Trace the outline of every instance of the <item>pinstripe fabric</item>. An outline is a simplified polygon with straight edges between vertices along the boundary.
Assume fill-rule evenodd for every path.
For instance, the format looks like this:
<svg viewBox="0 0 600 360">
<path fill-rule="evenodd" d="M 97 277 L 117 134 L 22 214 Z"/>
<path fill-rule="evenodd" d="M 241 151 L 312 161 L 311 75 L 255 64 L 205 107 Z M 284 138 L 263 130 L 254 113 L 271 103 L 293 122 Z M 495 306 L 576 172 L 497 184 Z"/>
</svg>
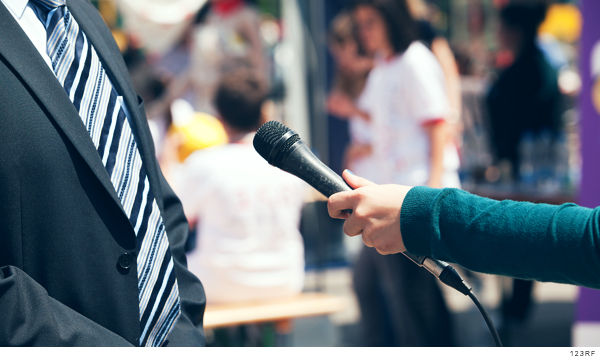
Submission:
<svg viewBox="0 0 600 360">
<path fill-rule="evenodd" d="M 147 176 L 125 111 L 123 102 L 112 85 L 96 52 L 67 8 L 64 0 L 31 0 L 29 4 L 46 27 L 47 37 L 47 51 L 55 74 L 76 108 L 99 154 L 137 237 L 138 256 L 137 262 L 140 326 L 140 346 L 161 346 L 179 317 L 180 313 L 180 299 L 165 227 Z"/>
</svg>

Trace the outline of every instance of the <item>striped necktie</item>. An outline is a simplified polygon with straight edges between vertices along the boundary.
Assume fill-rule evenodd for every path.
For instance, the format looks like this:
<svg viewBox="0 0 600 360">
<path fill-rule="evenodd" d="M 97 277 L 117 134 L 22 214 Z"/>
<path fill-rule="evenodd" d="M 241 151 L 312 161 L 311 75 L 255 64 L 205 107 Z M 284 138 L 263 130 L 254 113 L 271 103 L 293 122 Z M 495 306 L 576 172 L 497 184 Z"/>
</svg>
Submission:
<svg viewBox="0 0 600 360">
<path fill-rule="evenodd" d="M 164 223 L 152 191 L 122 100 L 114 88 L 95 50 L 67 8 L 65 0 L 31 0 L 29 4 L 45 27 L 47 34 L 47 52 L 51 60 L 54 73 L 75 106 L 97 150 L 137 237 L 137 263 L 140 327 L 140 346 L 161 346 L 164 342 L 180 315 L 180 302 L 178 286 Z"/>
</svg>

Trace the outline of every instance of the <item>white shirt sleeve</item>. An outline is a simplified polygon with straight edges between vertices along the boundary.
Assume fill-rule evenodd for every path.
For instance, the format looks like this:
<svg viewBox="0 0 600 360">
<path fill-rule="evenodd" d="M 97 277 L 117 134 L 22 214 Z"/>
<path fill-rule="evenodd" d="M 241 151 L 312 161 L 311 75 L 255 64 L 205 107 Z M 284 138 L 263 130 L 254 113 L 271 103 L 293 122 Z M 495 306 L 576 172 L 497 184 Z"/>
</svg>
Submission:
<svg viewBox="0 0 600 360">
<path fill-rule="evenodd" d="M 409 54 L 408 65 L 410 70 L 406 72 L 406 84 L 410 91 L 411 101 L 405 103 L 411 107 L 410 112 L 417 121 L 422 124 L 434 120 L 442 120 L 446 118 L 449 110 L 449 104 L 446 90 L 444 74 L 439 63 L 433 54 L 424 46 L 420 44 L 413 53 Z"/>
</svg>

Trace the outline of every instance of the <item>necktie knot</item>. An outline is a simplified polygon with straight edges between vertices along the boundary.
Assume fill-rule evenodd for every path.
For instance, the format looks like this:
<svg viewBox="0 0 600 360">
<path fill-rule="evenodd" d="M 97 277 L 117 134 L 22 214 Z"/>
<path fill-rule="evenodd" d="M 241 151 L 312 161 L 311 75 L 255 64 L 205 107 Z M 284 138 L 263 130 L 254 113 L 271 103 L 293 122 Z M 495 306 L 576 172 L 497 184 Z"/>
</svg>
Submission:
<svg viewBox="0 0 600 360">
<path fill-rule="evenodd" d="M 48 10 L 50 10 L 61 6 L 65 6 L 66 4 L 66 0 L 29 0 L 32 2 Z"/>
<path fill-rule="evenodd" d="M 42 23 L 46 29 L 48 29 L 49 23 L 48 18 L 49 14 L 60 12 L 59 8 L 66 5 L 66 0 L 30 0 L 27 6 L 31 8 L 34 12 L 37 17 Z M 64 15 L 64 11 L 59 14 L 60 18 Z"/>
</svg>

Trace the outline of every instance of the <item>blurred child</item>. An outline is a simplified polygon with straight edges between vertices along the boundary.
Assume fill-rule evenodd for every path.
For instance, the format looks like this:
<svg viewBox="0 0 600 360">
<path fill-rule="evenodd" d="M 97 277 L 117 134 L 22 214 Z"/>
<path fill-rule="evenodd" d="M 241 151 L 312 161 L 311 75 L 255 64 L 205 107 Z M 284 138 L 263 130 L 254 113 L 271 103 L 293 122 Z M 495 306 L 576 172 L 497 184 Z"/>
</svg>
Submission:
<svg viewBox="0 0 600 360">
<path fill-rule="evenodd" d="M 199 151 L 191 155 L 183 165 L 179 195 L 190 223 L 195 223 L 197 228 L 197 246 L 188 256 L 188 268 L 203 281 L 208 303 L 219 303 L 258 300 L 294 295 L 302 291 L 304 279 L 304 259 L 302 238 L 299 231 L 300 216 L 303 203 L 304 182 L 270 165 L 255 152 L 252 141 L 256 131 L 262 123 L 261 110 L 267 94 L 266 86 L 253 69 L 242 67 L 223 75 L 217 87 L 214 103 L 229 139 L 229 145 Z"/>
</svg>

